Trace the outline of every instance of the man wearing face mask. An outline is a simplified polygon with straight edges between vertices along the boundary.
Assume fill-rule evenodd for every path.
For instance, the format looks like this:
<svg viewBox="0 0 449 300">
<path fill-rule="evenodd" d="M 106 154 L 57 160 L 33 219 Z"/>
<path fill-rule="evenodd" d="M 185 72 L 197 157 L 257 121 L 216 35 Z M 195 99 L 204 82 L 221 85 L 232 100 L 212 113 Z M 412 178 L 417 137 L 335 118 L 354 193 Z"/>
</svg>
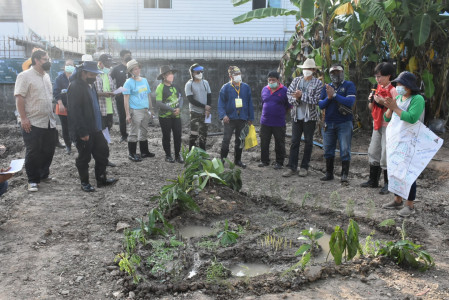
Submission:
<svg viewBox="0 0 449 300">
<path fill-rule="evenodd" d="M 67 91 L 69 84 L 69 79 L 75 69 L 73 60 L 69 59 L 65 63 L 64 71 L 59 74 L 55 80 L 55 83 L 53 89 L 53 93 L 54 101 L 56 101 L 56 105 L 55 112 L 59 117 L 61 124 L 62 129 L 63 137 L 66 147 L 66 153 L 69 154 L 71 153 L 71 142 L 68 130 L 67 115 Z"/>
<path fill-rule="evenodd" d="M 124 49 L 120 51 L 121 64 L 114 67 L 110 73 L 112 79 L 115 80 L 116 87 L 123 87 L 127 79 L 127 63 L 132 60 L 132 56 L 129 50 Z M 121 136 L 120 142 L 126 141 L 128 136 L 126 128 L 126 115 L 124 103 L 124 98 L 123 94 L 119 94 L 115 96 L 117 111 L 119 119 L 119 123 Z"/>
<path fill-rule="evenodd" d="M 103 73 L 98 75 L 95 84 L 97 91 L 99 99 L 100 110 L 102 115 L 102 129 L 108 128 L 110 133 L 112 128 L 113 122 L 113 108 L 112 97 L 115 95 L 111 92 L 116 90 L 115 83 L 111 77 L 110 73 L 110 69 L 112 65 L 112 56 L 108 54 L 102 54 L 99 58 L 98 67 Z"/>
<path fill-rule="evenodd" d="M 341 176 L 341 184 L 348 184 L 348 178 L 351 155 L 351 145 L 353 126 L 353 114 L 347 111 L 351 110 L 356 100 L 356 89 L 354 84 L 350 81 L 344 81 L 344 70 L 342 65 L 338 64 L 333 64 L 330 69 L 331 84 L 326 84 L 321 93 L 321 100 L 318 104 L 321 110 L 325 110 L 325 120 L 323 141 L 326 161 L 326 175 L 319 180 L 326 181 L 333 179 L 334 161 L 337 139 L 340 147 L 340 157 L 342 165 Z M 343 111 L 344 106 L 348 109 Z"/>
<path fill-rule="evenodd" d="M 242 151 L 239 144 L 241 131 L 245 126 L 247 124 L 251 124 L 254 119 L 254 112 L 251 94 L 251 88 L 247 84 L 242 82 L 241 71 L 237 66 L 230 66 L 228 69 L 228 74 L 231 81 L 223 85 L 219 93 L 218 106 L 219 119 L 223 121 L 224 129 L 224 133 L 221 148 L 221 159 L 227 158 L 229 150 L 229 146 L 232 135 L 235 131 L 234 163 L 242 168 L 246 168 L 246 165 L 241 161 Z"/>
<path fill-rule="evenodd" d="M 304 177 L 308 175 L 308 170 L 313 148 L 313 138 L 318 116 L 316 106 L 319 100 L 323 84 L 320 80 L 312 75 L 317 68 L 314 59 L 307 59 L 303 65 L 297 66 L 302 69 L 303 76 L 296 77 L 290 85 L 287 92 L 289 103 L 294 106 L 291 111 L 292 127 L 292 138 L 289 157 L 288 169 L 281 175 L 285 177 L 290 177 L 296 173 L 298 166 L 298 160 L 301 137 L 304 134 L 305 143 L 303 156 L 298 174 L 299 176 Z"/>
<path fill-rule="evenodd" d="M 50 70 L 51 64 L 50 59 L 46 52 L 42 50 L 38 50 L 32 53 L 31 60 L 31 68 L 19 74 L 16 80 L 14 94 L 16 98 L 16 106 L 20 117 L 23 137 L 26 149 L 25 160 L 25 168 L 28 179 L 28 191 L 33 192 L 38 192 L 38 184 L 42 181 L 48 182 L 51 181 L 49 168 L 51 164 L 55 150 L 56 119 L 53 109 L 52 101 L 53 97 L 52 92 L 52 84 L 49 76 L 46 72 Z"/>
<path fill-rule="evenodd" d="M 107 179 L 106 174 L 106 167 L 108 163 L 109 149 L 105 138 L 102 132 L 102 118 L 98 101 L 98 96 L 94 85 L 97 75 L 102 73 L 98 68 L 97 63 L 93 61 L 86 61 L 78 67 L 74 80 L 70 84 L 67 95 L 68 99 L 68 104 L 69 132 L 72 139 L 75 143 L 78 153 L 76 160 L 76 164 L 81 182 L 81 189 L 86 192 L 92 192 L 96 189 L 90 185 L 89 178 L 89 173 L 88 168 L 92 155 L 95 161 L 95 175 L 98 188 L 114 184 L 118 179 Z"/>
<path fill-rule="evenodd" d="M 185 92 L 186 96 L 189 101 L 190 119 L 190 127 L 189 150 L 195 145 L 199 136 L 199 147 L 204 150 L 206 150 L 206 144 L 208 125 L 205 121 L 205 118 L 209 117 L 211 108 L 211 92 L 209 84 L 207 80 L 203 79 L 203 74 L 204 68 L 196 63 L 191 66 L 189 70 L 191 78 L 185 85 Z"/>
</svg>

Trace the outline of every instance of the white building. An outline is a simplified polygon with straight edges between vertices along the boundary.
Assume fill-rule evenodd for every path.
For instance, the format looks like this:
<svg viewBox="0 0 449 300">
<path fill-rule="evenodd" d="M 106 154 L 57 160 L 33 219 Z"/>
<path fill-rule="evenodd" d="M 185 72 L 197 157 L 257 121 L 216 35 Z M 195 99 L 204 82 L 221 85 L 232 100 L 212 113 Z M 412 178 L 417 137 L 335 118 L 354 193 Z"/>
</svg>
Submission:
<svg viewBox="0 0 449 300">
<path fill-rule="evenodd" d="M 288 0 L 252 0 L 243 5 L 234 7 L 230 0 L 130 0 L 126 1 L 118 0 L 103 0 L 103 31 L 106 43 L 101 47 L 116 55 L 120 47 L 131 48 L 135 57 L 164 58 L 206 58 L 237 59 L 241 58 L 268 59 L 278 58 L 282 54 L 285 44 L 294 32 L 296 20 L 294 15 L 261 19 L 255 19 L 250 22 L 234 25 L 233 18 L 257 8 L 270 7 L 275 7 L 299 10 Z"/>
<path fill-rule="evenodd" d="M 25 57 L 24 54 L 29 56 L 30 48 L 37 46 L 47 49 L 58 49 L 59 51 L 77 53 L 85 53 L 85 45 L 81 38 L 84 36 L 84 18 L 101 18 L 101 2 L 95 0 L 0 0 L 0 35 L 8 45 L 2 48 L 5 53 L 0 53 L 0 57 Z M 10 55 L 5 55 L 7 51 Z"/>
</svg>

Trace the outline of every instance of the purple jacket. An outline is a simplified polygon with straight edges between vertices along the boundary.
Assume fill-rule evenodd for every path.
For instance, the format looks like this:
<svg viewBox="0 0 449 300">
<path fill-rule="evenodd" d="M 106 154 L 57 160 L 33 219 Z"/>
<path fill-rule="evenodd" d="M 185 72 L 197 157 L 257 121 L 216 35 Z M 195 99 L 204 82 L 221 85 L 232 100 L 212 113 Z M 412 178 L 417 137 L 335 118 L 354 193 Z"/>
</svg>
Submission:
<svg viewBox="0 0 449 300">
<path fill-rule="evenodd" d="M 285 120 L 287 109 L 292 108 L 288 101 L 287 94 L 287 88 L 281 84 L 276 91 L 272 92 L 269 86 L 265 86 L 261 92 L 262 112 L 260 123 L 267 126 L 282 127 L 286 125 L 286 121 Z"/>
</svg>

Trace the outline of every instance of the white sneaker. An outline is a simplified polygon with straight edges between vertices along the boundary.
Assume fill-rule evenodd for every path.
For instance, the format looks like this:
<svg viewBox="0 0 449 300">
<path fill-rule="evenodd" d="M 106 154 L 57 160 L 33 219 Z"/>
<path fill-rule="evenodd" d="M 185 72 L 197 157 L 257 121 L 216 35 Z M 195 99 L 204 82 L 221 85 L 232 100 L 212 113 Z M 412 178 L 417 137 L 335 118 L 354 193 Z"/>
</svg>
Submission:
<svg viewBox="0 0 449 300">
<path fill-rule="evenodd" d="M 37 192 L 38 190 L 38 184 L 36 183 L 28 183 L 28 191 L 31 192 Z"/>
</svg>

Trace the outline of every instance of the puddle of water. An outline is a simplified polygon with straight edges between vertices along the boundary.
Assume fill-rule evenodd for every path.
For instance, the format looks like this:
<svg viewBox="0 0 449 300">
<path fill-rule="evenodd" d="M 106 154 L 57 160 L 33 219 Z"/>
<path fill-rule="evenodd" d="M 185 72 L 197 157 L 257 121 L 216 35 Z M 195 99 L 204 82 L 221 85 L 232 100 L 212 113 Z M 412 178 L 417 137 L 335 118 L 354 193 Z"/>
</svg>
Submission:
<svg viewBox="0 0 449 300">
<path fill-rule="evenodd" d="M 180 235 L 184 238 L 188 239 L 194 237 L 198 237 L 207 236 L 214 232 L 215 229 L 209 227 L 196 225 L 190 225 L 180 228 L 179 231 Z"/>
<path fill-rule="evenodd" d="M 326 262 L 326 258 L 328 254 L 330 249 L 329 244 L 329 240 L 330 242 L 331 235 L 325 233 L 321 238 L 317 240 L 317 243 L 321 246 L 322 250 L 317 256 L 313 258 L 313 261 L 316 263 L 322 263 Z M 328 260 L 332 260 L 333 259 L 332 255 L 329 254 Z"/>
<path fill-rule="evenodd" d="M 239 277 L 243 277 L 245 276 L 252 277 L 267 273 L 270 273 L 271 269 L 270 266 L 264 264 L 252 263 L 241 263 L 243 264 L 232 265 L 230 268 L 232 275 Z"/>
</svg>

